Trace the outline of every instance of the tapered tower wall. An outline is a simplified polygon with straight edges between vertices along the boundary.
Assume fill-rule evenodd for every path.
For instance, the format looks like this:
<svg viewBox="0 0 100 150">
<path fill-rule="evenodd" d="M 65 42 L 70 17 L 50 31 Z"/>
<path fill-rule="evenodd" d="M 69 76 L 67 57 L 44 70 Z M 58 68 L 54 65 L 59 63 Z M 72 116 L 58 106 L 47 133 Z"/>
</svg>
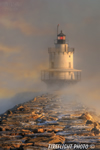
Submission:
<svg viewBox="0 0 100 150">
<path fill-rule="evenodd" d="M 68 51 L 68 44 L 57 44 L 56 43 L 55 48 L 51 48 L 51 50 L 49 47 L 49 68 L 62 69 L 60 68 L 65 69 L 69 69 L 67 68 L 73 69 L 73 50 L 72 52 Z"/>
<path fill-rule="evenodd" d="M 49 68 L 59 69 L 63 68 L 61 69 L 73 69 L 73 53 L 72 52 L 66 53 L 68 52 L 57 52 L 53 53 L 50 53 L 49 56 Z"/>
</svg>

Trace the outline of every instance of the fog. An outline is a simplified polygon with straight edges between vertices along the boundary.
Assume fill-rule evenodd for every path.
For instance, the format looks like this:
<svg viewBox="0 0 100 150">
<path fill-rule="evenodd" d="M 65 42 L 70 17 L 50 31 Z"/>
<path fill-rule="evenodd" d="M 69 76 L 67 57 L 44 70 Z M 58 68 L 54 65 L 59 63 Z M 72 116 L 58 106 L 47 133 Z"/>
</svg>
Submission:
<svg viewBox="0 0 100 150">
<path fill-rule="evenodd" d="M 70 98 L 74 100 L 72 101 L 76 101 L 86 106 L 86 108 L 88 108 L 99 116 L 100 116 L 100 106 L 99 108 L 100 104 L 100 84 L 98 84 L 98 80 L 94 80 L 93 82 L 90 78 L 90 80 L 87 81 L 87 80 L 82 81 L 77 83 L 77 84 L 70 85 L 63 89 L 59 91 L 61 92 L 57 91 L 57 93 L 55 94 L 64 95 L 65 99 L 65 104 L 66 102 L 67 101 L 69 96 L 72 97 Z"/>
<path fill-rule="evenodd" d="M 1 113 L 18 103 L 22 100 L 21 102 L 23 102 L 34 97 L 34 93 L 48 92 L 45 83 L 41 83 L 41 70 L 48 68 L 48 47 L 54 47 L 54 41 L 56 38 L 56 30 L 57 24 L 60 24 L 59 31 L 62 29 L 67 38 L 67 41 L 69 41 L 69 46 L 75 48 L 74 59 L 74 69 L 82 69 L 82 81 L 70 87 L 59 92 L 60 93 L 66 93 L 66 95 L 69 93 L 74 94 L 79 96 L 79 100 L 83 102 L 90 107 L 94 107 L 99 115 L 100 92 L 100 71 L 99 67 L 100 61 L 99 57 L 100 55 L 100 46 L 99 42 L 100 36 L 100 1 L 96 0 L 80 0 L 44 0 L 21 0 L 16 2 L 15 0 L 0 0 L 0 73 L 0 113 Z M 17 95 L 21 95 L 20 97 Z"/>
</svg>

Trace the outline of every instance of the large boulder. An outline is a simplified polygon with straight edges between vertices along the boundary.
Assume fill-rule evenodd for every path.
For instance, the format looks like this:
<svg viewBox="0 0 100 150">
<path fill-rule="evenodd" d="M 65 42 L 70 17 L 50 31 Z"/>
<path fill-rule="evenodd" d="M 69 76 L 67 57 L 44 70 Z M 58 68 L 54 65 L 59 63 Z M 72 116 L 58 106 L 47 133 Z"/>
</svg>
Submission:
<svg viewBox="0 0 100 150">
<path fill-rule="evenodd" d="M 96 128 L 98 127 L 93 127 L 95 128 L 92 128 L 91 133 L 92 131 L 95 135 L 100 133 L 100 129 Z"/>
<path fill-rule="evenodd" d="M 6 131 L 5 127 L 0 127 L 0 131 Z"/>
<path fill-rule="evenodd" d="M 24 109 L 24 107 L 22 105 L 18 107 L 17 110 L 19 111 L 23 111 Z"/>
<path fill-rule="evenodd" d="M 65 138 L 64 137 L 59 135 L 56 135 L 52 137 L 51 138 L 49 142 L 49 144 L 64 144 L 65 140 Z"/>
<path fill-rule="evenodd" d="M 86 123 L 88 125 L 95 123 L 94 122 L 90 120 L 87 120 Z"/>
<path fill-rule="evenodd" d="M 43 136 L 39 137 L 41 136 L 31 139 L 30 139 L 25 142 L 29 143 L 32 143 L 43 142 L 51 144 L 64 144 L 65 140 L 66 139 L 62 136 L 58 135 L 52 135 L 54 136 L 49 136 L 45 137 L 47 136 Z"/>
<path fill-rule="evenodd" d="M 91 133 L 92 131 L 95 135 L 100 133 L 100 127 L 98 122 L 94 122 L 94 128 L 92 128 Z"/>
<path fill-rule="evenodd" d="M 34 146 L 44 147 L 48 147 L 49 144 L 45 142 L 36 142 L 35 141 Z"/>
<path fill-rule="evenodd" d="M 84 113 L 79 117 L 79 119 L 90 120 L 91 120 L 92 122 L 93 118 L 88 112 Z"/>
<path fill-rule="evenodd" d="M 34 100 L 35 101 L 38 99 L 35 97 Z"/>
<path fill-rule="evenodd" d="M 8 110 L 7 113 L 8 114 L 12 115 L 14 113 L 10 110 Z"/>
</svg>

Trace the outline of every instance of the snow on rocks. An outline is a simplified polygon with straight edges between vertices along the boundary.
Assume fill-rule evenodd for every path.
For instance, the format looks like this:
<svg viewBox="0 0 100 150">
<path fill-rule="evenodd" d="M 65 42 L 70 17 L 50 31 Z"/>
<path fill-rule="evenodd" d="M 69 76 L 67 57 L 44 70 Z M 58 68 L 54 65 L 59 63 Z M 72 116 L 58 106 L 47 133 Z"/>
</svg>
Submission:
<svg viewBox="0 0 100 150">
<path fill-rule="evenodd" d="M 52 94 L 48 94 L 46 95 L 38 96 L 36 97 L 32 100 L 22 104 L 16 105 L 13 109 L 9 110 L 5 113 L 0 116 L 0 148 L 5 149 L 10 149 L 15 150 L 19 149 L 24 150 L 30 149 L 47 150 L 49 144 L 59 144 L 79 142 L 81 143 L 87 140 L 88 142 L 92 142 L 96 144 L 97 146 L 100 141 L 99 134 L 100 134 L 100 130 L 99 123 L 95 121 L 94 122 L 94 117 L 90 113 L 85 110 L 85 107 L 81 106 L 81 104 L 76 105 L 78 104 L 75 102 L 71 101 L 63 101 L 63 98 Z"/>
</svg>

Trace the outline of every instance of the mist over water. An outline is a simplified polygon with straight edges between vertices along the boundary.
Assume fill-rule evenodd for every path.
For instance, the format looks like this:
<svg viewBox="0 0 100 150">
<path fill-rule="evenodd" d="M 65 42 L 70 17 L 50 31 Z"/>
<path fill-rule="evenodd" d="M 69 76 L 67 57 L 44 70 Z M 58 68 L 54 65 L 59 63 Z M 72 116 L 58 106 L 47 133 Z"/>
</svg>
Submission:
<svg viewBox="0 0 100 150">
<path fill-rule="evenodd" d="M 77 102 L 82 104 L 86 106 L 84 107 L 90 108 L 88 109 L 95 112 L 93 113 L 96 113 L 99 117 L 100 113 L 100 107 L 99 109 L 100 103 L 100 92 L 99 94 L 100 89 L 100 85 L 98 84 L 99 80 L 95 78 L 95 80 L 87 79 L 89 80 L 83 80 L 75 84 L 74 84 L 67 86 L 65 87 L 67 88 L 63 88 L 60 92 L 58 91 L 56 91 L 56 94 L 64 96 L 64 100 L 66 104 L 66 101 L 69 101 L 73 99 L 73 101 L 77 101 Z M 64 105 L 64 101 L 63 104 L 61 105 Z"/>
<path fill-rule="evenodd" d="M 15 95 L 9 98 L 4 98 L 0 99 L 0 114 L 1 114 L 8 110 L 9 109 L 13 108 L 14 106 L 19 104 L 23 104 L 23 103 L 33 99 L 35 98 L 33 97 L 40 96 L 43 94 L 46 94 L 47 92 L 45 88 L 45 85 L 43 90 L 42 88 L 40 91 L 39 87 L 36 93 L 34 90 L 29 92 L 30 91 L 17 93 Z"/>
<path fill-rule="evenodd" d="M 52 94 L 60 96 L 58 97 L 63 97 L 62 105 L 67 107 L 66 105 L 67 101 L 68 103 L 72 102 L 70 101 L 77 102 L 78 105 L 79 104 L 83 105 L 88 109 L 86 110 L 91 111 L 97 114 L 97 116 L 100 116 L 100 108 L 99 110 L 100 102 L 100 94 L 98 89 L 100 89 L 100 85 L 98 84 L 99 80 L 98 78 L 93 79 L 89 79 L 85 80 L 84 79 L 79 82 L 78 82 L 75 84 L 66 85 L 65 87 L 60 88 L 56 86 L 57 87 L 50 87 L 46 86 L 46 84 L 41 82 L 39 85 L 40 88 L 38 92 L 26 92 L 18 93 L 14 96 L 8 99 L 9 98 L 1 99 L 0 102 L 0 114 L 5 112 L 6 110 L 10 109 L 16 105 L 19 104 L 23 103 L 32 99 L 37 96 L 41 96 L 43 94 Z"/>
<path fill-rule="evenodd" d="M 20 104 L 32 99 L 36 96 L 41 95 L 37 92 L 38 93 L 27 92 L 25 93 L 19 93 L 14 96 L 14 97 L 7 99 L 9 98 L 1 99 L 0 100 L 0 114 L 5 112 L 7 109 L 11 109 L 13 107 L 18 104 Z"/>
<path fill-rule="evenodd" d="M 100 16 L 99 18 L 100 10 L 100 1 L 94 0 L 89 1 L 71 0 L 49 0 L 36 1 L 28 0 L 24 0 L 23 2 L 19 1 L 18 4 L 18 9 L 15 11 L 10 4 L 5 12 L 7 5 L 3 4 L 0 8 L 1 13 L 0 26 L 1 31 L 0 42 L 0 72 L 1 70 L 0 79 L 0 114 L 17 104 L 22 103 L 31 99 L 38 95 L 40 95 L 43 93 L 52 93 L 65 96 L 65 101 L 72 99 L 76 99 L 80 102 L 84 103 L 88 107 L 96 111 L 99 116 L 100 114 L 100 108 L 99 110 L 100 102 L 100 71 L 99 67 L 100 63 L 100 40 Z M 62 29 L 67 38 L 70 42 L 69 46 L 75 48 L 74 59 L 74 69 L 82 69 L 82 80 L 76 84 L 68 86 L 57 91 L 54 90 L 54 86 L 47 90 L 45 83 L 40 83 L 41 70 L 47 68 L 49 59 L 48 54 L 48 47 L 54 47 L 54 40 L 56 37 L 56 26 L 59 22 L 60 26 L 59 30 Z M 46 19 L 40 19 L 44 17 Z M 36 92 L 34 92 L 34 88 Z"/>
</svg>

